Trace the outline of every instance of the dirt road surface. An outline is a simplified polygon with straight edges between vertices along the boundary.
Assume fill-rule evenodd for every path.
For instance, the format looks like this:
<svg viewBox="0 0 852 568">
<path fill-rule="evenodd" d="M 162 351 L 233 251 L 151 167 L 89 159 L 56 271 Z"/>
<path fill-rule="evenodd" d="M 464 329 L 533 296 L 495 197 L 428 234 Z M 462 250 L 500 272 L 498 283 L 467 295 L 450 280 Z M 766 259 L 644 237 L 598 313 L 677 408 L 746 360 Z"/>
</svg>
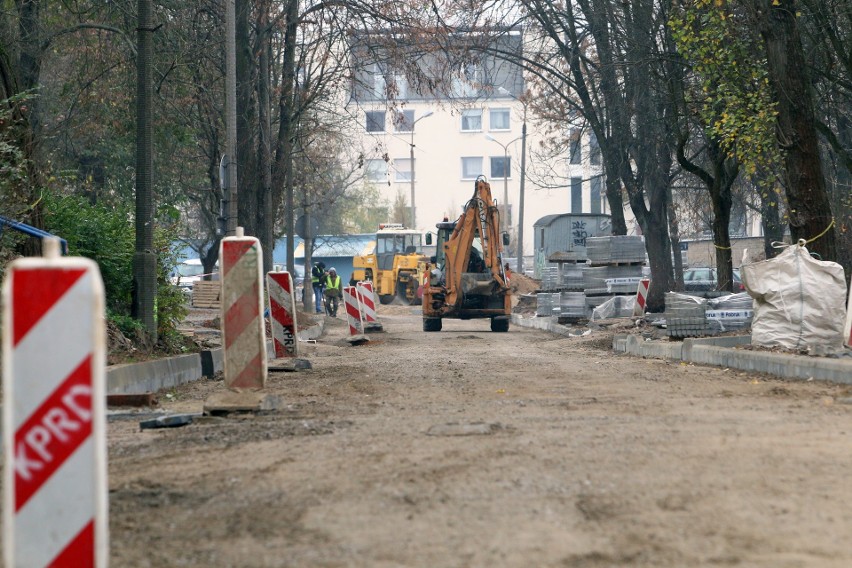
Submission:
<svg viewBox="0 0 852 568">
<path fill-rule="evenodd" d="M 140 430 L 138 418 L 114 417 L 109 424 L 109 486 L 112 566 L 125 567 L 578 567 L 643 566 L 852 567 L 852 407 L 848 388 L 817 382 L 789 382 L 722 369 L 638 359 L 612 352 L 606 332 L 574 339 L 513 326 L 508 333 L 490 333 L 487 320 L 446 321 L 442 332 L 425 334 L 411 307 L 381 307 L 385 330 L 366 345 L 354 348 L 344 341 L 344 321 L 329 322 L 324 338 L 306 349 L 313 371 L 271 375 L 267 390 L 282 397 L 284 409 L 272 414 L 200 419 L 183 428 Z M 160 395 L 167 412 L 201 412 L 205 397 L 224 388 L 222 381 L 205 380 Z"/>
</svg>

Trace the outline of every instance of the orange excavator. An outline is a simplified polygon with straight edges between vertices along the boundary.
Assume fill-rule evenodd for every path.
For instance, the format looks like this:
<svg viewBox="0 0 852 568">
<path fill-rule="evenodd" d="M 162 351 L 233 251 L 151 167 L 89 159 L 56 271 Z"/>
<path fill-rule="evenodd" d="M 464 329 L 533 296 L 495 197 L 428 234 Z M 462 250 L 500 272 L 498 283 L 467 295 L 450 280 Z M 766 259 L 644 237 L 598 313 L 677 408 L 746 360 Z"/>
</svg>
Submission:
<svg viewBox="0 0 852 568">
<path fill-rule="evenodd" d="M 473 197 L 465 204 L 462 215 L 455 221 L 445 221 L 437 224 L 437 251 L 427 267 L 422 300 L 423 328 L 425 332 L 441 331 L 443 318 L 469 319 L 478 318 L 490 318 L 492 332 L 508 332 L 511 312 L 511 292 L 504 269 L 503 248 L 509 241 L 508 233 L 501 232 L 498 208 L 492 198 L 490 184 L 481 176 L 476 180 Z M 426 235 L 426 245 L 431 245 L 432 233 Z"/>
</svg>

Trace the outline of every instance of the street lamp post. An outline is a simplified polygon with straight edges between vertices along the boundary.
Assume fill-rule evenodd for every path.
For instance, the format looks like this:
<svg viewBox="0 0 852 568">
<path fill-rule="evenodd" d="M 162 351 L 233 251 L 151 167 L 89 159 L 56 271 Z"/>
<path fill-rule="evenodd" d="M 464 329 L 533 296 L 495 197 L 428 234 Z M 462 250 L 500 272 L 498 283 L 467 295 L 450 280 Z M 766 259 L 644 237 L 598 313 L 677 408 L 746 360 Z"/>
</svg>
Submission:
<svg viewBox="0 0 852 568">
<path fill-rule="evenodd" d="M 518 215 L 517 262 L 516 271 L 522 273 L 524 272 L 523 262 L 524 246 L 523 240 L 525 179 L 526 161 L 527 116 L 527 103 L 514 95 L 504 87 L 498 85 L 498 91 L 505 95 L 510 97 L 523 105 L 522 135 L 521 136 L 522 143 L 519 192 Z"/>
<path fill-rule="evenodd" d="M 411 229 L 416 229 L 415 193 L 415 181 L 414 134 L 414 127 L 419 121 L 432 115 L 433 111 L 427 111 L 427 112 L 412 122 L 411 128 L 410 157 L 410 192 L 411 206 L 410 217 Z"/>
<path fill-rule="evenodd" d="M 504 168 L 503 166 L 504 174 L 504 191 L 503 212 L 503 216 L 506 220 L 507 225 L 509 223 L 508 212 L 508 182 L 507 184 L 509 166 L 508 165 L 509 161 L 508 152 L 508 146 L 523 137 L 518 137 L 505 144 L 500 142 L 490 135 L 486 134 L 485 138 L 498 144 L 504 149 Z M 520 182 L 523 183 L 523 176 Z"/>
</svg>

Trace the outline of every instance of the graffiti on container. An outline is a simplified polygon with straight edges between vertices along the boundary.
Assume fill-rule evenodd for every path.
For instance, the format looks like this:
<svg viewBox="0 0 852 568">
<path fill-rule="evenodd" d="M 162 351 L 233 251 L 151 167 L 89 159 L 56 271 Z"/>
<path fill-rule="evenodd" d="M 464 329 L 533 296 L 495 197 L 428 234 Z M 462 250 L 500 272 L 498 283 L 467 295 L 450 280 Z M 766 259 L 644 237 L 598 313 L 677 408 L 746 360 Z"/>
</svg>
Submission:
<svg viewBox="0 0 852 568">
<path fill-rule="evenodd" d="M 586 229 L 586 221 L 579 220 L 572 222 L 572 229 L 573 245 L 586 247 L 586 240 L 589 235 Z"/>
</svg>

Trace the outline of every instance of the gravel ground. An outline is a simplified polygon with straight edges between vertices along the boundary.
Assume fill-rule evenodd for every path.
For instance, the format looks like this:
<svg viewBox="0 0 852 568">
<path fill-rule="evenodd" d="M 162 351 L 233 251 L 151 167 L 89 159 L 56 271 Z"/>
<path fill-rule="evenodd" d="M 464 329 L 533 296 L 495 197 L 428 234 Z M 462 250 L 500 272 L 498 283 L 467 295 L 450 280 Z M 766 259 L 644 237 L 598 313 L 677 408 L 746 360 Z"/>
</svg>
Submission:
<svg viewBox="0 0 852 568">
<path fill-rule="evenodd" d="M 319 341 L 302 345 L 313 370 L 271 375 L 266 390 L 283 398 L 280 412 L 199 418 L 182 429 L 139 430 L 140 413 L 113 418 L 109 425 L 111 559 L 114 566 L 267 567 L 547 567 L 672 566 L 846 567 L 852 565 L 852 486 L 849 482 L 852 415 L 848 388 L 815 382 L 789 382 L 722 369 L 631 358 L 608 350 L 612 332 L 600 329 L 585 337 L 556 337 L 544 332 L 514 327 L 507 333 L 490 333 L 487 320 L 446 321 L 441 333 L 424 333 L 414 307 L 380 306 L 385 331 L 360 348 L 347 344 L 343 319 L 329 320 Z M 203 380 L 159 395 L 166 413 L 201 413 L 205 398 L 224 389 L 222 380 Z"/>
</svg>

